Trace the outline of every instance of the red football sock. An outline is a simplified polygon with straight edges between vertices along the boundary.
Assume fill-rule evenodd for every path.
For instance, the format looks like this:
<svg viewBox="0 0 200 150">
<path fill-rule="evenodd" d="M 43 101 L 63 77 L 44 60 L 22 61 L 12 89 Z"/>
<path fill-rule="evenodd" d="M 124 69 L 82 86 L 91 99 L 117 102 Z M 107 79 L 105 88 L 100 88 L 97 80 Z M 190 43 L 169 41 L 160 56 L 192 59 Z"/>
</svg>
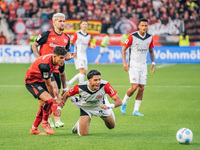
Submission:
<svg viewBox="0 0 200 150">
<path fill-rule="evenodd" d="M 36 115 L 35 122 L 34 120 L 33 126 L 37 128 L 41 122 L 42 121 L 43 111 L 43 106 L 39 106 L 39 109 Z"/>
<path fill-rule="evenodd" d="M 54 99 L 52 97 L 52 99 L 45 101 L 43 108 L 43 120 L 44 122 L 48 122 L 49 112 L 53 103 Z"/>
</svg>

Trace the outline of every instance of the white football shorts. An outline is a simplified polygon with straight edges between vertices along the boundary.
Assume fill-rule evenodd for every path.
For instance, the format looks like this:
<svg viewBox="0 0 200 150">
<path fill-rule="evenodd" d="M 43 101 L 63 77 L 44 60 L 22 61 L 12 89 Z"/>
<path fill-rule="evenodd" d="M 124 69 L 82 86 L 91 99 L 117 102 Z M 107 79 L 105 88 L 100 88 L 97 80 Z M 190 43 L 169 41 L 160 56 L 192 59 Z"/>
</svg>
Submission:
<svg viewBox="0 0 200 150">
<path fill-rule="evenodd" d="M 109 51 L 108 47 L 100 47 L 100 52 L 101 54 L 105 52 L 109 52 L 110 50 Z"/>
<path fill-rule="evenodd" d="M 74 59 L 75 64 L 75 68 L 78 69 L 85 68 L 83 69 L 88 70 L 88 64 L 87 59 Z"/>
<path fill-rule="evenodd" d="M 114 120 L 115 118 L 114 113 L 112 109 L 111 108 L 106 110 L 101 108 L 100 106 L 96 107 L 85 107 L 80 105 L 80 98 L 78 97 L 74 98 L 76 97 L 70 97 L 71 101 L 74 105 L 80 109 L 80 108 L 86 112 L 89 116 L 91 119 L 92 117 L 93 116 L 106 117 L 110 115 L 113 115 Z M 110 104 L 108 100 L 107 99 L 106 97 L 105 102 L 106 106 L 108 104 Z"/>
<path fill-rule="evenodd" d="M 129 77 L 130 83 L 133 83 L 146 85 L 147 79 L 147 67 L 140 67 L 142 68 L 136 67 L 131 67 L 133 68 L 129 68 Z"/>
</svg>

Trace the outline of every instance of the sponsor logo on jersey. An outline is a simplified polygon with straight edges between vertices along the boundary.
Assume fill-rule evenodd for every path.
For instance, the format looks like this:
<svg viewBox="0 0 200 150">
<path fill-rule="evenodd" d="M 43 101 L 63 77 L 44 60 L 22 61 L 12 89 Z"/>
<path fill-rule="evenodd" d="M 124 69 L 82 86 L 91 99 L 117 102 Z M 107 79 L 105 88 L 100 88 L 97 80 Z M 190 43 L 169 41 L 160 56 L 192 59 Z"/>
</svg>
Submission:
<svg viewBox="0 0 200 150">
<path fill-rule="evenodd" d="M 55 43 L 50 43 L 49 45 L 50 47 L 54 47 L 59 46 L 64 47 L 64 46 L 53 44 Z"/>
</svg>

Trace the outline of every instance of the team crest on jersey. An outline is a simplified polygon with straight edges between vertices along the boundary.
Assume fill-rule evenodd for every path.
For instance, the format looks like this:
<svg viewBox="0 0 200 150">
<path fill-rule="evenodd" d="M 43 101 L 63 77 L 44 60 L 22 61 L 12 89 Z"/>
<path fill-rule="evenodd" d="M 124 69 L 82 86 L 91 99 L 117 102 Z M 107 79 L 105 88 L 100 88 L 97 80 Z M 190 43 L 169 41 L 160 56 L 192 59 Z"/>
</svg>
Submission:
<svg viewBox="0 0 200 150">
<path fill-rule="evenodd" d="M 43 72 L 43 78 L 48 78 L 49 73 L 47 72 Z"/>
<path fill-rule="evenodd" d="M 41 34 L 37 37 L 37 41 L 39 41 L 41 38 L 42 37 Z"/>
<path fill-rule="evenodd" d="M 68 40 L 66 39 L 64 39 L 64 43 L 68 43 Z"/>
<path fill-rule="evenodd" d="M 149 42 L 145 45 L 149 46 L 150 45 Z"/>
<path fill-rule="evenodd" d="M 102 95 L 97 95 L 96 97 L 97 99 L 101 99 L 102 97 Z"/>
<path fill-rule="evenodd" d="M 55 38 L 52 38 L 52 40 L 55 40 Z"/>
</svg>

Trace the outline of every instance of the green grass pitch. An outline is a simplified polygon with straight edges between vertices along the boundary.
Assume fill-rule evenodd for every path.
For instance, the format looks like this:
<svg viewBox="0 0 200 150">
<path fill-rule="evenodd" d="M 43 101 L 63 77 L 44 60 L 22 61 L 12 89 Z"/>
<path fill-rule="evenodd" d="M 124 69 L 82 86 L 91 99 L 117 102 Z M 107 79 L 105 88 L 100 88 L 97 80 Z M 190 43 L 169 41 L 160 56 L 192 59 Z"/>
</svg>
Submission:
<svg viewBox="0 0 200 150">
<path fill-rule="evenodd" d="M 79 110 L 68 101 L 62 111 L 61 119 L 65 124 L 65 128 L 54 129 L 55 135 L 38 136 L 29 134 L 29 131 L 35 118 L 36 113 L 38 109 L 38 103 L 24 86 L 24 76 L 30 64 L 0 64 L 0 150 L 25 150 L 33 150 L 39 149 L 48 150 L 52 149 L 61 150 L 74 150 L 78 149 L 85 150 L 113 150 L 111 149 L 120 150 L 195 150 L 200 149 L 200 73 L 200 64 L 172 64 L 170 65 L 156 64 L 156 74 L 150 74 L 150 66 L 148 66 L 148 78 L 144 93 L 143 101 L 139 112 L 144 113 L 145 117 L 137 117 L 132 115 L 136 93 L 132 97 L 129 101 L 127 107 L 127 113 L 122 115 L 119 108 L 113 109 L 116 117 L 116 127 L 111 130 L 107 129 L 102 120 L 97 117 L 93 117 L 90 126 L 89 135 L 85 137 L 71 134 L 71 129 L 79 117 Z M 101 65 L 89 64 L 89 70 L 94 69 L 101 71 L 102 75 L 102 79 L 109 81 L 116 91 L 122 100 L 125 93 L 130 86 L 128 75 L 123 69 L 123 64 L 107 64 Z M 193 141 L 188 145 L 181 145 L 176 140 L 176 132 L 183 126 L 192 130 L 194 137 Z M 71 79 L 77 72 L 74 68 L 74 64 L 66 64 L 66 70 L 67 80 Z M 40 131 L 44 131 L 40 126 Z M 112 102 L 112 99 L 108 99 Z"/>
</svg>

